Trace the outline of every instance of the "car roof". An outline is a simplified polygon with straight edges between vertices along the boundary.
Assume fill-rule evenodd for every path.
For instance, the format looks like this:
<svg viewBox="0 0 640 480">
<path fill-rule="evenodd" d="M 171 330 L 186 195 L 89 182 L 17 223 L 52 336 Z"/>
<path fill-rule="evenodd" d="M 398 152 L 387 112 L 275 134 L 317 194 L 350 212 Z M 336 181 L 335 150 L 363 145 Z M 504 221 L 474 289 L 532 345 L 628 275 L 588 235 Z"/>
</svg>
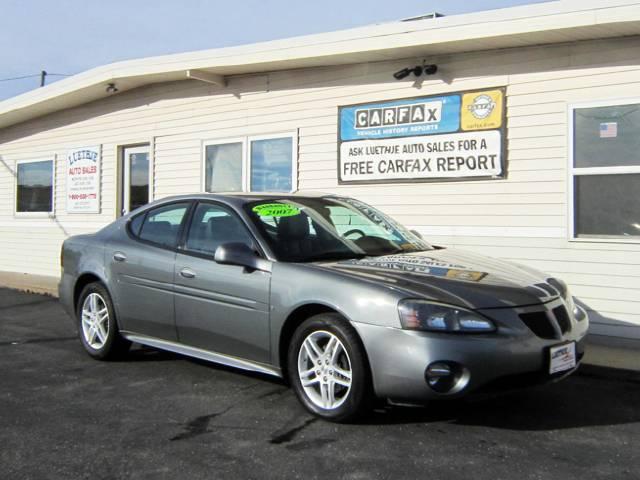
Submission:
<svg viewBox="0 0 640 480">
<path fill-rule="evenodd" d="M 327 193 L 314 191 L 310 192 L 299 191 L 294 193 L 272 192 L 228 192 L 206 193 L 196 193 L 179 195 L 162 198 L 148 205 L 149 206 L 158 204 L 178 201 L 183 200 L 215 200 L 222 201 L 229 204 L 240 205 L 256 201 L 266 200 L 278 198 L 324 198 L 336 195 Z"/>
</svg>

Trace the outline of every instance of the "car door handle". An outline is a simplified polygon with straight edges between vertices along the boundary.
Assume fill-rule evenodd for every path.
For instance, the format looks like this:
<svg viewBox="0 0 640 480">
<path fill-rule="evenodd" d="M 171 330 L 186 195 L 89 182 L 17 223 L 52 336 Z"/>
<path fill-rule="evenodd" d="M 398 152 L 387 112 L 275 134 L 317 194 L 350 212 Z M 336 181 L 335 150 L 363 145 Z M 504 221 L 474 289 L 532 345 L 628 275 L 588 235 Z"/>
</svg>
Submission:
<svg viewBox="0 0 640 480">
<path fill-rule="evenodd" d="M 127 258 L 125 254 L 121 252 L 117 252 L 113 254 L 113 259 L 118 262 L 122 262 L 126 261 Z"/>
<path fill-rule="evenodd" d="M 182 277 L 187 278 L 194 278 L 196 277 L 196 273 L 192 270 L 188 268 L 184 268 L 179 272 Z"/>
</svg>

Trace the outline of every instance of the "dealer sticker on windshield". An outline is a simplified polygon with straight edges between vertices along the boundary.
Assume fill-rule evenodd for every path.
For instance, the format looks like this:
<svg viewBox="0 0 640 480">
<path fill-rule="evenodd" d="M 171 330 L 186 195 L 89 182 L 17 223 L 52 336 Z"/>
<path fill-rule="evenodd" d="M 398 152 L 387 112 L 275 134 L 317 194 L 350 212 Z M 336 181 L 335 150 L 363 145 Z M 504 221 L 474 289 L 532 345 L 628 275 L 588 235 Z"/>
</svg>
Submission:
<svg viewBox="0 0 640 480">
<path fill-rule="evenodd" d="M 258 216 L 263 217 L 284 217 L 295 216 L 300 214 L 300 210 L 299 208 L 289 204 L 279 203 L 271 203 L 267 204 L 255 205 L 252 209 Z"/>
<path fill-rule="evenodd" d="M 550 348 L 550 374 L 552 374 L 568 370 L 575 368 L 576 364 L 576 359 L 575 342 L 572 342 L 556 346 Z"/>
</svg>

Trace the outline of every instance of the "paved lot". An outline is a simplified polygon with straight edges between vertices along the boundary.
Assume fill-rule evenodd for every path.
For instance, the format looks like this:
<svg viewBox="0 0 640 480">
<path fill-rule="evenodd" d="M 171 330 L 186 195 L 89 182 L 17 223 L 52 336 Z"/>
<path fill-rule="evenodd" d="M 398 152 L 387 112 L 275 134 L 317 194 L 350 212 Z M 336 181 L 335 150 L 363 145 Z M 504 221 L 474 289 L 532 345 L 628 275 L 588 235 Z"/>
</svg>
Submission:
<svg viewBox="0 0 640 480">
<path fill-rule="evenodd" d="M 376 412 L 361 425 L 336 425 L 313 419 L 298 404 L 293 394 L 280 382 L 146 349 L 135 349 L 127 361 L 112 363 L 95 362 L 83 353 L 71 322 L 53 298 L 0 289 L 0 479 L 90 478 L 94 479 L 225 478 L 392 478 L 505 479 L 640 478 L 640 375 L 589 366 L 563 383 L 494 398 L 417 408 L 391 408 Z"/>
</svg>

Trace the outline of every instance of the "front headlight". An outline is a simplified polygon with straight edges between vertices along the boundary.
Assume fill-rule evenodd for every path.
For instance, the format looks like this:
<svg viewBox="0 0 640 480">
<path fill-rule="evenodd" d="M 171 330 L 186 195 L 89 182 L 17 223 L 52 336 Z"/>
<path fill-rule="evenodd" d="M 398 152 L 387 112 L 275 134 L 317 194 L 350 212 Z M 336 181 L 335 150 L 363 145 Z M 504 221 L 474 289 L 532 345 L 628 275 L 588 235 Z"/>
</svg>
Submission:
<svg viewBox="0 0 640 480">
<path fill-rule="evenodd" d="M 477 313 L 459 307 L 420 300 L 409 299 L 399 302 L 399 315 L 403 329 L 440 332 L 461 333 L 486 333 L 495 331 L 496 327 L 492 321 Z"/>
</svg>

